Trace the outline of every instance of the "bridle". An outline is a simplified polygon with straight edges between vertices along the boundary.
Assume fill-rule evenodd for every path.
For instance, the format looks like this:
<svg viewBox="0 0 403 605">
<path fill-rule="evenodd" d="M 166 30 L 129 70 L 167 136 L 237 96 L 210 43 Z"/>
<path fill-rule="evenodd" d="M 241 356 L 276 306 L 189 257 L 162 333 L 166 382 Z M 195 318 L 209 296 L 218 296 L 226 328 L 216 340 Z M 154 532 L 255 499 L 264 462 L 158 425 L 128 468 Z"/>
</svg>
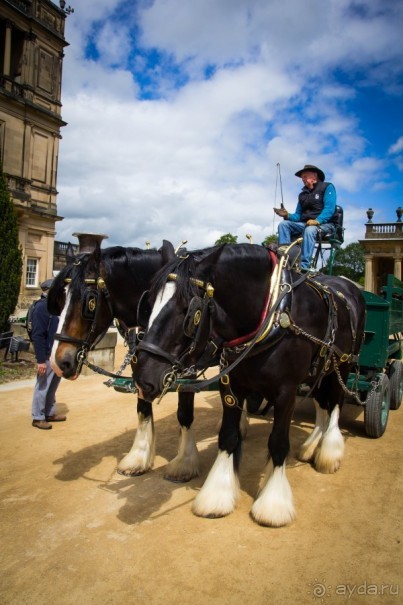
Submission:
<svg viewBox="0 0 403 605">
<path fill-rule="evenodd" d="M 81 309 L 81 316 L 86 320 L 91 322 L 90 328 L 87 335 L 84 339 L 73 337 L 60 333 L 56 333 L 54 339 L 60 342 L 77 345 L 80 347 L 76 354 L 78 364 L 77 371 L 79 372 L 86 359 L 88 352 L 94 348 L 100 342 L 107 331 L 110 325 L 100 333 L 97 338 L 93 339 L 93 336 L 99 324 L 99 316 L 101 308 L 100 301 L 101 295 L 105 300 L 111 315 L 111 322 L 114 316 L 110 295 L 104 279 L 101 276 L 96 278 L 87 278 L 83 280 L 85 284 L 92 287 L 87 290 L 83 299 Z M 72 278 L 65 278 L 64 283 L 67 285 L 71 283 Z M 77 266 L 81 264 L 81 260 L 74 263 Z"/>
<path fill-rule="evenodd" d="M 186 367 L 186 359 L 200 350 L 200 354 L 207 348 L 211 330 L 211 318 L 213 307 L 214 288 L 211 283 L 203 281 L 193 277 L 189 277 L 190 283 L 204 290 L 204 294 L 202 297 L 197 295 L 193 296 L 189 303 L 183 324 L 183 328 L 184 334 L 192 340 L 189 345 L 179 357 L 175 357 L 154 343 L 147 341 L 147 338 L 141 340 L 137 347 L 137 352 L 144 351 L 168 361 L 171 366 L 171 370 L 162 378 L 162 388 L 165 392 L 176 380 L 180 376 L 194 374 L 195 367 Z M 170 273 L 167 278 L 167 281 L 176 281 L 179 276 L 175 273 Z M 213 345 L 212 351 L 217 352 L 217 346 Z"/>
</svg>

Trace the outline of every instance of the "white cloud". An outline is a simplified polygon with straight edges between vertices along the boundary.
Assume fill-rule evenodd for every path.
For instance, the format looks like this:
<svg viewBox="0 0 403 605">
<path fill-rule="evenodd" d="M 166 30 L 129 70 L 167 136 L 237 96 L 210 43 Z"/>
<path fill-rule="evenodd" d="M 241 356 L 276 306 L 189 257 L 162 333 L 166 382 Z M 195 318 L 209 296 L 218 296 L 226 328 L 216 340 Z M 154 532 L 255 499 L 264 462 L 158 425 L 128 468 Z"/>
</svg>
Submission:
<svg viewBox="0 0 403 605">
<path fill-rule="evenodd" d="M 389 148 L 388 153 L 391 154 L 397 154 L 403 151 L 403 136 L 402 136 Z"/>
<path fill-rule="evenodd" d="M 188 238 L 190 248 L 211 245 L 222 233 L 233 232 L 241 242 L 249 232 L 257 243 L 276 230 L 278 219 L 273 220 L 272 206 L 279 201 L 279 190 L 276 197 L 276 164 L 281 163 L 285 205 L 294 210 L 301 183 L 293 173 L 307 162 L 320 165 L 335 184 L 349 221 L 360 220 L 352 217 L 353 201 L 364 185 L 366 190 L 381 189 L 386 181 L 378 175 L 390 165 L 381 154 L 370 153 L 359 117 L 345 108 L 356 97 L 355 83 L 335 80 L 333 68 L 365 72 L 365 82 L 386 80 L 391 87 L 402 42 L 397 23 L 402 11 L 388 0 L 359 4 L 343 0 L 328 0 L 326 11 L 321 0 L 307 0 L 298 3 L 293 0 L 219 0 L 141 0 L 129 5 L 121 0 L 91 0 L 77 6 L 67 20 L 66 38 L 70 42 L 63 65 L 62 118 L 68 122 L 60 145 L 58 187 L 58 213 L 66 218 L 57 225 L 57 239 L 68 241 L 74 231 L 102 231 L 110 234 L 109 244 L 143 245 L 148 238 L 157 248 L 164 237 L 176 243 Z M 403 144 L 401 138 L 389 148 L 390 155 L 400 152 Z M 148 99 L 141 96 L 142 86 L 155 95 Z M 152 61 L 146 54 L 151 48 L 159 52 Z M 212 66 L 208 79 L 203 71 Z"/>
</svg>

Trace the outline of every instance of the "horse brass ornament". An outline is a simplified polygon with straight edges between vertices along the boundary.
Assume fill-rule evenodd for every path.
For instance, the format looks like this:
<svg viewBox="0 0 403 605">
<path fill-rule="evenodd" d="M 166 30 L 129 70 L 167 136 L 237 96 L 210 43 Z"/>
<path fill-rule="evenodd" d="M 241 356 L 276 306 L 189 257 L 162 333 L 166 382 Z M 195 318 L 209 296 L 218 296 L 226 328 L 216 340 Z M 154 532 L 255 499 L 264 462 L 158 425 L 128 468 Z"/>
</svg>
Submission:
<svg viewBox="0 0 403 605">
<path fill-rule="evenodd" d="M 95 312 L 96 306 L 96 299 L 93 295 L 93 297 L 90 297 L 88 303 L 88 308 L 91 313 Z"/>
<path fill-rule="evenodd" d="M 289 313 L 282 313 L 280 314 L 279 323 L 282 328 L 288 328 L 291 324 L 290 318 L 288 314 Z"/>
</svg>

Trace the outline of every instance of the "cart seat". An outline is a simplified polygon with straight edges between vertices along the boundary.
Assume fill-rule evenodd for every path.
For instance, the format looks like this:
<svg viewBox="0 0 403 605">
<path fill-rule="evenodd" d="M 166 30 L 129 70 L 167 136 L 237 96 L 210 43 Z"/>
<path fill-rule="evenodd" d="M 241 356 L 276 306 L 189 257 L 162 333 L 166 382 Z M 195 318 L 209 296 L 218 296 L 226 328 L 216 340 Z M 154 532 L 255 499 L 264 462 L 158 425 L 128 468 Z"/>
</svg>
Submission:
<svg viewBox="0 0 403 605">
<path fill-rule="evenodd" d="M 323 250 L 329 250 L 330 252 L 328 268 L 329 266 L 329 274 L 333 273 L 332 272 L 336 251 L 340 248 L 344 241 L 343 212 L 343 208 L 337 204 L 335 211 L 331 221 L 335 226 L 335 232 L 330 234 L 323 234 L 319 229 L 318 236 L 318 242 L 316 246 L 316 250 L 313 261 L 313 267 L 317 268 L 317 264 L 320 256 L 323 258 Z"/>
</svg>

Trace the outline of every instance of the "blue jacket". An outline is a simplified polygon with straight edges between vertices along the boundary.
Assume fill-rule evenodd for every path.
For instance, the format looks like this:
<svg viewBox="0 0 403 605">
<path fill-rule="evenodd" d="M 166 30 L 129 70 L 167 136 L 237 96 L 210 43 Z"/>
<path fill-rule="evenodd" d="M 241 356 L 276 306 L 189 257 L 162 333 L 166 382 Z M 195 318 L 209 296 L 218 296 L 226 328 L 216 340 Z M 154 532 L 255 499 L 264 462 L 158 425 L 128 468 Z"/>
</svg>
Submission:
<svg viewBox="0 0 403 605">
<path fill-rule="evenodd" d="M 47 297 L 42 293 L 41 298 L 35 306 L 32 318 L 32 339 L 37 363 L 44 363 L 49 359 L 54 340 L 54 336 L 58 326 L 59 318 L 56 316 L 50 315 L 47 308 Z"/>
</svg>

